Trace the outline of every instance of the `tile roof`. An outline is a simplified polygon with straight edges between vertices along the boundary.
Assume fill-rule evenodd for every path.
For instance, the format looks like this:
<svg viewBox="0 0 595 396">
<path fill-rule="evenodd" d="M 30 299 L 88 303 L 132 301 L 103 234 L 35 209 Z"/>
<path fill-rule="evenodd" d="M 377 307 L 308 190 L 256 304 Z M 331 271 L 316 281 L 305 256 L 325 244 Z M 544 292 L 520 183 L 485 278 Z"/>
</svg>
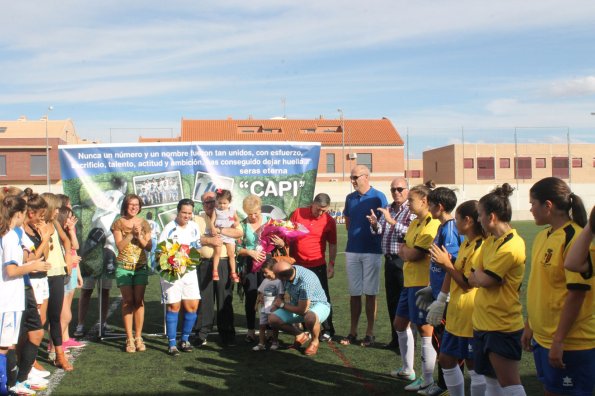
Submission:
<svg viewBox="0 0 595 396">
<path fill-rule="evenodd" d="M 46 121 L 45 117 L 38 120 L 29 120 L 25 117 L 21 117 L 18 121 L 8 121 L 0 120 L 0 138 L 34 138 L 45 137 L 46 131 Z M 78 144 L 83 142 L 78 136 L 72 120 L 68 119 L 64 120 L 55 120 L 49 119 L 47 122 L 47 134 L 49 138 L 59 138 L 70 144 Z"/>
<path fill-rule="evenodd" d="M 319 142 L 323 145 L 341 145 L 343 141 L 342 126 L 345 126 L 345 143 L 352 145 L 404 145 L 403 140 L 396 129 L 388 118 L 377 119 L 379 120 L 327 119 L 297 120 L 279 119 L 267 119 L 263 120 L 247 119 L 205 120 L 182 120 L 180 141 L 296 141 Z M 241 132 L 251 129 L 255 131 L 251 133 Z"/>
</svg>

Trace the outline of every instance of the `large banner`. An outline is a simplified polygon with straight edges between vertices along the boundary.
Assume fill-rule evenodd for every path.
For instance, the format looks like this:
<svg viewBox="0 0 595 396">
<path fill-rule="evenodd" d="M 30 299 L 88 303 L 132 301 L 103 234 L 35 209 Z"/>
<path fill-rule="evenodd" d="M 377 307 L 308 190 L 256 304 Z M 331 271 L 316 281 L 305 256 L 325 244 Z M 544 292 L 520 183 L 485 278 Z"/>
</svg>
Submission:
<svg viewBox="0 0 595 396">
<path fill-rule="evenodd" d="M 297 208 L 311 204 L 315 187 L 320 149 L 320 143 L 286 142 L 280 144 L 256 142 L 194 142 L 190 143 L 152 143 L 117 145 L 113 144 L 60 146 L 59 151 L 64 193 L 70 197 L 75 215 L 80 219 L 77 228 L 83 258 L 82 269 L 84 274 L 101 275 L 105 250 L 115 252 L 115 244 L 110 229 L 113 222 L 119 215 L 124 194 L 135 193 L 143 199 L 144 205 L 140 216 L 147 218 L 153 227 L 161 228 L 175 218 L 177 201 L 185 197 L 195 201 L 195 213 L 202 211 L 201 197 L 203 193 L 221 188 L 232 191 L 232 204 L 243 218 L 242 201 L 247 195 L 254 194 L 260 196 L 263 202 L 263 213 L 268 213 L 274 218 L 284 218 Z"/>
</svg>

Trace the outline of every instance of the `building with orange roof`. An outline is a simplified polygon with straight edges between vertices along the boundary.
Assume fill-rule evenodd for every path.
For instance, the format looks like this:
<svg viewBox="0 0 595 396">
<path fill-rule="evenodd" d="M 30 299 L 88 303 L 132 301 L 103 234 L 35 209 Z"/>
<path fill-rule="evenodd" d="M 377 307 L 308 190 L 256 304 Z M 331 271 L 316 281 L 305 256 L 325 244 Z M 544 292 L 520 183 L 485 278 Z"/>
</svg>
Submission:
<svg viewBox="0 0 595 396">
<path fill-rule="evenodd" d="M 30 186 L 39 192 L 47 191 L 47 159 L 46 152 L 49 152 L 50 178 L 51 185 L 60 184 L 60 166 L 57 145 L 91 143 L 78 137 L 74 124 L 71 119 L 61 120 L 50 120 L 45 116 L 38 120 L 30 120 L 22 115 L 17 121 L 0 121 L 0 183 L 21 186 Z"/>
<path fill-rule="evenodd" d="M 316 119 L 298 120 L 281 118 L 271 119 L 258 119 L 192 120 L 182 119 L 180 136 L 176 138 L 140 138 L 139 142 L 184 142 L 199 141 L 210 142 L 215 141 L 284 142 L 321 142 L 321 153 L 318 168 L 318 182 L 333 182 L 348 181 L 351 168 L 359 164 L 368 166 L 371 170 L 371 180 L 385 181 L 404 174 L 404 142 L 389 118 L 369 120 L 339 119 L 325 119 L 321 117 Z"/>
</svg>

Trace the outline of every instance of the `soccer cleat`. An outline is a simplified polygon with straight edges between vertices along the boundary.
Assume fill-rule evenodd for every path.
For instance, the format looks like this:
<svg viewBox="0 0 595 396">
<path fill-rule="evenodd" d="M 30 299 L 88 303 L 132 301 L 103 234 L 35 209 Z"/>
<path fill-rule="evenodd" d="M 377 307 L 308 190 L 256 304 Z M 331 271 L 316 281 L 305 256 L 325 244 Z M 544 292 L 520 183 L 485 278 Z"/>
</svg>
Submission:
<svg viewBox="0 0 595 396">
<path fill-rule="evenodd" d="M 35 395 L 36 393 L 34 390 L 29 388 L 25 382 L 17 382 L 17 384 L 9 389 L 9 390 L 12 394 L 19 395 Z"/>
<path fill-rule="evenodd" d="M 169 347 L 168 352 L 169 355 L 172 356 L 179 356 L 180 354 L 180 352 L 177 347 L 173 346 L 171 347 Z"/>
<path fill-rule="evenodd" d="M 435 383 L 430 386 L 417 392 L 418 394 L 428 396 L 449 396 L 449 391 L 444 389 L 443 389 L 436 384 Z"/>
<path fill-rule="evenodd" d="M 390 375 L 395 378 L 408 381 L 413 381 L 417 378 L 414 371 L 411 372 L 407 372 L 402 369 L 404 368 L 399 368 L 401 369 L 396 369 L 392 371 L 391 371 Z"/>
<path fill-rule="evenodd" d="M 419 391 L 424 390 L 428 388 L 433 385 L 433 382 L 428 384 L 424 383 L 423 378 L 424 377 L 420 377 L 410 384 L 406 386 L 405 386 L 404 390 L 409 391 Z"/>
<path fill-rule="evenodd" d="M 192 352 L 193 350 L 193 348 L 189 341 L 181 341 L 179 344 L 179 350 L 183 352 Z"/>
<path fill-rule="evenodd" d="M 37 391 L 41 391 L 47 389 L 49 382 L 49 381 L 43 378 L 36 377 L 29 375 L 27 381 L 25 381 L 25 385 L 31 389 L 32 390 Z"/>
</svg>

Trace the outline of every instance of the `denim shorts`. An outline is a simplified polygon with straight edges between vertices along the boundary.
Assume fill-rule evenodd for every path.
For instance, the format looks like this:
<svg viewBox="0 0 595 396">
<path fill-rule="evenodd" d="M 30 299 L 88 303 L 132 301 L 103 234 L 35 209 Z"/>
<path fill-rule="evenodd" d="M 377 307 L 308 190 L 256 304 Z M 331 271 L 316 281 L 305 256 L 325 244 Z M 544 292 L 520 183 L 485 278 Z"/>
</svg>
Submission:
<svg viewBox="0 0 595 396">
<path fill-rule="evenodd" d="M 277 316 L 285 323 L 291 324 L 296 323 L 300 323 L 304 322 L 304 316 L 289 312 L 284 309 L 278 309 L 271 313 Z M 330 313 L 330 306 L 327 304 L 319 303 L 311 304 L 309 311 L 314 312 L 317 316 L 320 323 L 324 322 L 328 317 Z"/>
</svg>

